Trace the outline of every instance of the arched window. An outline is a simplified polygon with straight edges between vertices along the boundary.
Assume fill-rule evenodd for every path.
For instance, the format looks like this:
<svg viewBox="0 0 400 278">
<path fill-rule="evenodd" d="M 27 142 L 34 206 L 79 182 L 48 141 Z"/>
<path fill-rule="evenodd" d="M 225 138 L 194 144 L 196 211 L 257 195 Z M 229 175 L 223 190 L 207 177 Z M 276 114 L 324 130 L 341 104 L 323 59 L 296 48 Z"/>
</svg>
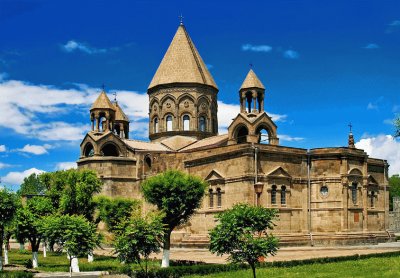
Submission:
<svg viewBox="0 0 400 278">
<path fill-rule="evenodd" d="M 173 119 L 171 115 L 168 115 L 166 118 L 166 125 L 167 131 L 172 131 L 173 127 Z"/>
<path fill-rule="evenodd" d="M 281 189 L 281 204 L 284 205 L 286 204 L 286 186 L 282 186 Z"/>
<path fill-rule="evenodd" d="M 105 156 L 119 156 L 119 153 L 117 147 L 113 144 L 109 143 L 104 146 L 103 147 L 101 150 L 102 155 Z"/>
<path fill-rule="evenodd" d="M 114 131 L 113 129 L 115 135 L 121 136 L 121 133 L 120 124 L 116 123 L 118 124 L 114 124 Z"/>
<path fill-rule="evenodd" d="M 222 193 L 220 188 L 217 188 L 217 206 L 219 209 L 222 205 Z"/>
<path fill-rule="evenodd" d="M 353 182 L 351 188 L 351 192 L 352 200 L 353 204 L 357 204 L 357 183 L 355 182 Z"/>
<path fill-rule="evenodd" d="M 237 137 L 236 139 L 238 144 L 247 142 L 248 129 L 246 127 L 242 126 L 243 127 L 240 127 L 237 133 Z"/>
<path fill-rule="evenodd" d="M 370 196 L 370 206 L 373 208 L 375 204 L 374 205 L 375 193 L 374 191 L 371 191 Z"/>
<path fill-rule="evenodd" d="M 276 185 L 274 185 L 272 186 L 271 195 L 271 204 L 276 204 L 276 197 L 277 189 Z"/>
<path fill-rule="evenodd" d="M 100 116 L 99 119 L 99 131 L 104 132 L 106 130 L 106 126 L 107 122 L 105 116 Z"/>
<path fill-rule="evenodd" d="M 87 157 L 92 157 L 94 154 L 94 149 L 92 144 L 91 143 L 87 143 L 84 149 L 84 156 Z"/>
<path fill-rule="evenodd" d="M 202 115 L 199 119 L 199 130 L 203 132 L 206 131 L 206 118 L 203 116 Z"/>
<path fill-rule="evenodd" d="M 251 113 L 252 109 L 253 101 L 252 92 L 248 91 L 250 92 L 246 92 L 247 109 L 247 112 L 250 113 Z"/>
<path fill-rule="evenodd" d="M 263 144 L 268 144 L 270 143 L 269 139 L 270 141 L 268 130 L 263 126 L 261 126 L 257 128 L 256 133 L 258 136 L 258 143 Z"/>
<path fill-rule="evenodd" d="M 183 118 L 183 130 L 185 131 L 189 131 L 190 129 L 190 117 L 188 115 L 184 115 Z"/>
<path fill-rule="evenodd" d="M 153 128 L 154 133 L 158 133 L 159 127 L 158 129 L 159 121 L 157 117 L 155 118 L 154 119 L 154 128 L 153 126 L 154 130 Z"/>
<path fill-rule="evenodd" d="M 214 197 L 213 190 L 211 189 L 209 189 L 209 207 L 212 208 L 213 208 L 214 204 Z"/>
<path fill-rule="evenodd" d="M 150 156 L 148 155 L 147 155 L 144 160 L 145 172 L 149 171 L 151 169 L 152 165 L 152 161 Z"/>
</svg>

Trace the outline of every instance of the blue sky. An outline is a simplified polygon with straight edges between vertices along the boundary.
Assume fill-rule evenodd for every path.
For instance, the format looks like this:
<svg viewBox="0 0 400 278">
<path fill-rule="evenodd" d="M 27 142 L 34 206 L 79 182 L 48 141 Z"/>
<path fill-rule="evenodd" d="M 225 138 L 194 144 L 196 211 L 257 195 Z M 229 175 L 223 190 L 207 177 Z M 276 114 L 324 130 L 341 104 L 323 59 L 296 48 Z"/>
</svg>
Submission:
<svg viewBox="0 0 400 278">
<path fill-rule="evenodd" d="M 88 109 L 98 93 L 101 84 L 105 84 L 110 96 L 112 92 L 117 91 L 119 101 L 131 119 L 131 138 L 146 139 L 147 129 L 147 101 L 146 90 L 179 24 L 178 17 L 182 12 L 186 28 L 219 87 L 219 125 L 222 133 L 238 111 L 238 90 L 251 65 L 267 89 L 265 108 L 276 121 L 282 145 L 305 148 L 347 145 L 348 123 L 352 123 L 357 146 L 364 149 L 372 156 L 387 159 L 391 164 L 391 174 L 400 172 L 400 142 L 390 137 L 394 132 L 392 120 L 400 110 L 400 1 L 134 1 L 39 1 L 0 0 L 0 139 L 0 175 L 4 184 L 17 185 L 28 173 L 68 168 L 79 157 L 79 144 L 90 124 Z"/>
</svg>

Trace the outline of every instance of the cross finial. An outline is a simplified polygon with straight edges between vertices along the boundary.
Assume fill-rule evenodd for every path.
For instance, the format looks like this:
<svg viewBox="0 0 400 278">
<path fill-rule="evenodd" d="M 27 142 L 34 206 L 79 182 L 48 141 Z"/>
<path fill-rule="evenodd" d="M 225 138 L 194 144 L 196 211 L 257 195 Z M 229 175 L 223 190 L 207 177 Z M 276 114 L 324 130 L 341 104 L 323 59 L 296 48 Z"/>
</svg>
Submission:
<svg viewBox="0 0 400 278">
<path fill-rule="evenodd" d="M 117 102 L 117 92 L 116 91 L 113 93 L 114 97 L 114 102 Z"/>
<path fill-rule="evenodd" d="M 105 84 L 104 83 L 100 86 L 102 87 L 102 91 L 105 91 Z"/>
<path fill-rule="evenodd" d="M 352 124 L 350 122 L 348 125 L 350 129 L 350 133 L 352 133 Z"/>
<path fill-rule="evenodd" d="M 183 18 L 184 18 L 182 14 L 179 16 L 180 21 L 180 25 L 183 25 Z"/>
<path fill-rule="evenodd" d="M 253 67 L 253 64 L 251 62 L 249 65 L 250 69 L 254 68 Z"/>
</svg>

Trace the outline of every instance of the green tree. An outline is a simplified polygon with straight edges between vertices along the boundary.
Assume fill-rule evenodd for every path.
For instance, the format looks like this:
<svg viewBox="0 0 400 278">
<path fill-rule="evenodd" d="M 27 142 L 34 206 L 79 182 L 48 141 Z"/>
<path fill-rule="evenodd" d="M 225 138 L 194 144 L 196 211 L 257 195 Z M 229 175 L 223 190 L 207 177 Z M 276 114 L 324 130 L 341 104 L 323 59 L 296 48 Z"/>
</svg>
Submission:
<svg viewBox="0 0 400 278">
<path fill-rule="evenodd" d="M 187 222 L 194 213 L 196 209 L 200 207 L 202 198 L 204 196 L 207 185 L 201 178 L 192 176 L 176 170 L 170 170 L 147 179 L 142 185 L 142 191 L 146 201 L 156 206 L 159 210 L 163 212 L 164 216 L 162 220 L 165 226 L 165 230 L 163 242 L 163 252 L 162 267 L 169 267 L 170 240 L 171 234 L 174 228 Z"/>
<path fill-rule="evenodd" d="M 399 116 L 395 119 L 394 123 L 395 127 L 395 135 L 393 136 L 397 137 L 400 137 L 400 116 Z"/>
<path fill-rule="evenodd" d="M 389 179 L 389 184 L 390 188 L 389 193 L 389 198 L 390 210 L 393 210 L 393 197 L 400 197 L 400 176 L 397 174 L 392 176 Z"/>
<path fill-rule="evenodd" d="M 53 213 L 54 209 L 50 199 L 46 197 L 34 197 L 27 200 L 25 205 L 18 209 L 16 215 L 16 228 L 18 237 L 26 239 L 30 242 L 32 250 L 32 260 L 33 266 L 35 269 L 38 265 L 38 250 L 41 242 L 43 238 L 43 234 L 39 231 L 44 217 L 49 215 Z"/>
<path fill-rule="evenodd" d="M 98 196 L 95 200 L 96 204 L 98 213 L 96 222 L 103 221 L 106 225 L 109 232 L 116 233 L 122 228 L 120 224 L 127 221 L 131 216 L 134 211 L 139 210 L 140 206 L 140 202 L 136 200 L 121 198 L 119 197 L 115 198 L 111 198 L 104 196 Z"/>
<path fill-rule="evenodd" d="M 115 244 L 115 249 L 119 259 L 123 262 L 130 263 L 138 263 L 145 273 L 145 276 L 148 277 L 148 259 L 151 253 L 159 253 L 161 246 L 161 241 L 164 234 L 164 226 L 162 222 L 162 215 L 158 214 L 150 214 L 145 217 L 142 217 L 138 214 L 125 221 L 127 222 L 121 224 L 123 228 L 120 233 L 117 234 Z M 142 256 L 145 261 L 144 269 L 141 263 Z"/>
<path fill-rule="evenodd" d="M 218 225 L 210 231 L 210 251 L 218 255 L 229 254 L 228 260 L 235 263 L 242 262 L 247 262 L 252 269 L 253 277 L 256 278 L 256 266 L 260 257 L 265 257 L 269 254 L 274 255 L 277 251 L 278 239 L 271 234 L 268 234 L 268 230 L 272 230 L 274 227 L 273 221 L 277 218 L 277 211 L 273 209 L 269 209 L 258 206 L 251 206 L 247 204 L 236 204 L 233 208 L 220 213 L 216 217 L 219 221 Z"/>
<path fill-rule="evenodd" d="M 18 202 L 15 194 L 3 188 L 0 188 L 0 271 L 4 270 L 3 269 L 3 265 L 2 264 L 3 260 L 2 256 L 3 252 L 3 240 L 5 235 L 6 227 L 10 224 L 14 217 L 17 209 L 17 202 Z"/>
<path fill-rule="evenodd" d="M 40 227 L 40 232 L 46 239 L 51 240 L 57 244 L 67 252 L 69 258 L 70 272 L 79 272 L 79 266 L 78 257 L 88 255 L 92 250 L 100 245 L 101 240 L 101 236 L 97 233 L 95 224 L 90 222 L 82 215 L 51 215 L 44 218 L 41 226 Z"/>
<path fill-rule="evenodd" d="M 26 177 L 21 185 L 19 191 L 18 189 L 17 194 L 21 196 L 24 195 L 44 195 L 46 190 L 46 188 L 39 178 L 41 176 L 34 173 L 27 177 Z"/>
</svg>

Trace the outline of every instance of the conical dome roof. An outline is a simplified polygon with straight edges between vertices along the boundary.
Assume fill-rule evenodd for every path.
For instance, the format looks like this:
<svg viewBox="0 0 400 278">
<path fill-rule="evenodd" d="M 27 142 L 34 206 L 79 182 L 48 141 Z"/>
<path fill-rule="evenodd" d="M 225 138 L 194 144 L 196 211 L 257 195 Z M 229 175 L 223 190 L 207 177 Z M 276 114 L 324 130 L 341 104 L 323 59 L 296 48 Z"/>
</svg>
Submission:
<svg viewBox="0 0 400 278">
<path fill-rule="evenodd" d="M 115 108 L 113 104 L 112 104 L 104 90 L 103 90 L 97 98 L 95 102 L 93 104 L 91 108 L 91 110 L 94 109 L 108 109 L 115 110 Z"/>
<path fill-rule="evenodd" d="M 148 90 L 158 85 L 174 83 L 197 83 L 211 86 L 218 89 L 216 84 L 186 30 L 184 26 L 180 25 L 169 47 L 156 72 L 150 84 Z"/>
<path fill-rule="evenodd" d="M 261 81 L 258 78 L 252 69 L 251 68 L 241 86 L 240 90 L 244 89 L 253 88 L 258 88 L 266 90 L 265 89 L 265 88 Z"/>
<path fill-rule="evenodd" d="M 124 121 L 129 122 L 129 119 L 123 111 L 122 109 L 116 101 L 114 105 L 115 107 L 116 112 L 115 115 L 115 120 L 118 121 Z"/>
</svg>

